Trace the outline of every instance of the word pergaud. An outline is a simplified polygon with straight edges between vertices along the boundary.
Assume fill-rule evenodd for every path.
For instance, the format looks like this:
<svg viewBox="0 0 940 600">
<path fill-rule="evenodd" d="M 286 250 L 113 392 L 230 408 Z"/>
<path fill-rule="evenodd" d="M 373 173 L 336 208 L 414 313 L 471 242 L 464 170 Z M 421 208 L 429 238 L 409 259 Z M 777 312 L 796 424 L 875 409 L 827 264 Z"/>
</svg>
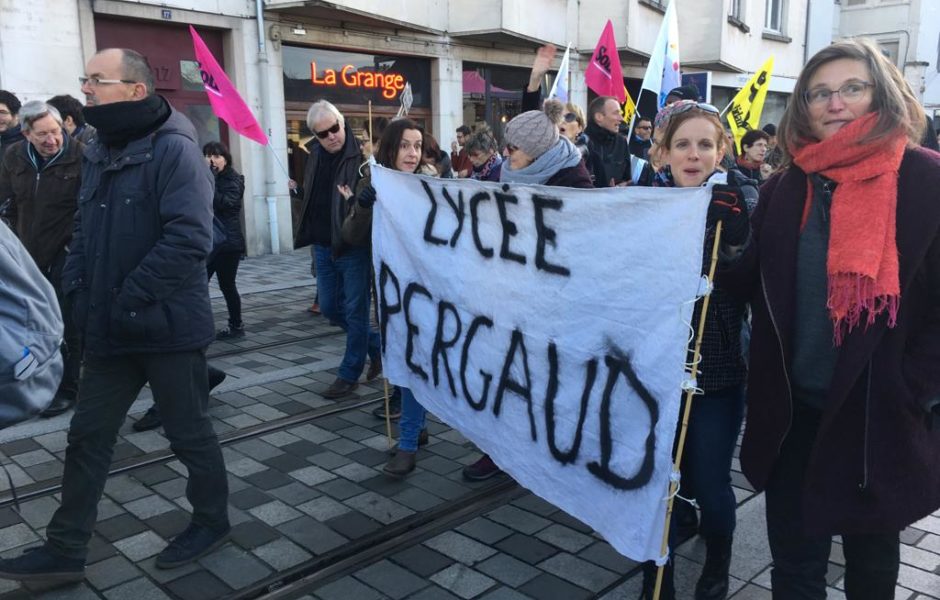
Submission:
<svg viewBox="0 0 940 600">
<path fill-rule="evenodd" d="M 497 325 L 490 317 L 476 314 L 462 320 L 457 306 L 445 299 L 435 299 L 427 288 L 416 282 L 402 283 L 388 264 L 382 261 L 379 276 L 379 318 L 384 353 L 391 319 L 403 319 L 406 334 L 404 360 L 411 373 L 443 393 L 449 392 L 453 399 L 466 402 L 467 406 L 476 412 L 489 411 L 499 418 L 504 400 L 511 398 L 525 403 L 532 442 L 539 442 L 539 421 L 543 422 L 545 443 L 552 457 L 562 465 L 576 463 L 579 456 L 589 404 L 598 383 L 598 372 L 601 364 L 606 368 L 599 412 L 599 432 L 591 439 L 598 439 L 600 447 L 588 454 L 599 455 L 599 460 L 588 462 L 585 468 L 595 477 L 617 490 L 631 490 L 647 486 L 653 474 L 659 406 L 657 401 L 638 377 L 629 357 L 611 344 L 603 357 L 591 357 L 583 367 L 584 381 L 573 438 L 563 445 L 557 438 L 555 409 L 562 371 L 557 345 L 550 341 L 545 349 L 548 365 L 547 383 L 541 399 L 533 397 L 541 391 L 533 389 L 533 380 L 525 334 L 518 328 Z M 635 473 L 615 473 L 610 466 L 616 440 L 611 431 L 611 400 L 624 401 L 635 395 L 648 412 L 649 426 L 640 463 Z M 474 390 L 468 382 L 468 367 L 476 336 L 484 329 L 497 332 L 511 330 L 499 374 L 481 370 L 477 374 L 483 383 Z M 435 331 L 421 331 L 416 313 L 428 314 L 429 310 L 437 313 Z M 430 364 L 415 363 L 416 348 L 421 346 L 420 356 L 430 357 Z M 513 375 L 513 367 L 521 363 L 521 381 Z M 633 394 L 623 394 L 625 385 Z M 568 364 L 567 369 L 577 370 L 577 366 Z M 542 413 L 537 418 L 536 411 L 540 406 Z M 491 396 L 491 384 L 496 384 Z"/>
<path fill-rule="evenodd" d="M 405 77 L 398 73 L 389 73 L 365 71 L 358 71 L 356 67 L 348 64 L 342 67 L 338 73 L 333 69 L 325 68 L 319 77 L 316 62 L 311 61 L 311 82 L 315 85 L 334 87 L 341 85 L 349 88 L 380 89 L 384 98 L 391 100 L 395 99 L 405 88 Z"/>
</svg>

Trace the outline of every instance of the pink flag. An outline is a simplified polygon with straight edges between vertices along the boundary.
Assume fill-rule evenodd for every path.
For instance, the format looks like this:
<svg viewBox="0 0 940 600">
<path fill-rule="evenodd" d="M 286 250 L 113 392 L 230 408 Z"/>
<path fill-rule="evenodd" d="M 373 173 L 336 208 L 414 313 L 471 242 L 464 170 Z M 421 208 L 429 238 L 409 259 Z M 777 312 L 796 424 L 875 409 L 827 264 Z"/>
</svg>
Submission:
<svg viewBox="0 0 940 600">
<path fill-rule="evenodd" d="M 218 117 L 224 121 L 238 133 L 263 145 L 268 145 L 268 138 L 250 110 L 241 97 L 194 28 L 190 24 L 190 30 L 193 40 L 195 54 L 203 84 L 213 110 Z"/>
<path fill-rule="evenodd" d="M 585 79 L 587 86 L 600 96 L 611 96 L 618 99 L 621 104 L 626 103 L 626 97 L 621 66 L 614 36 L 612 22 L 608 20 L 585 72 Z"/>
</svg>

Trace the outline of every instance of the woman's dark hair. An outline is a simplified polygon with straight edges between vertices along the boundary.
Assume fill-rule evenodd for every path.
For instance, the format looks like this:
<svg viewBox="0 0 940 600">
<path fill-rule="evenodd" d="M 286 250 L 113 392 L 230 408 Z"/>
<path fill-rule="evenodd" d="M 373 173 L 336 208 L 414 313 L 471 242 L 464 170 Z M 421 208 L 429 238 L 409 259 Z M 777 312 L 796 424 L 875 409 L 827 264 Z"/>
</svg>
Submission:
<svg viewBox="0 0 940 600">
<path fill-rule="evenodd" d="M 770 136 L 765 131 L 759 130 L 748 130 L 742 137 L 740 142 L 742 150 L 746 147 L 752 146 L 759 140 L 764 140 L 769 142 Z"/>
<path fill-rule="evenodd" d="M 423 153 L 424 157 L 430 157 L 436 162 L 440 162 L 442 152 L 437 140 L 430 133 L 423 132 Z"/>
<path fill-rule="evenodd" d="M 403 135 L 406 130 L 418 130 L 422 135 L 422 139 L 426 138 L 424 132 L 420 126 L 410 119 L 406 118 L 392 120 L 385 129 L 379 141 L 379 148 L 375 156 L 376 162 L 385 167 L 394 169 L 399 148 Z M 422 159 L 419 163 L 419 168 L 423 161 L 423 154 Z"/>
<path fill-rule="evenodd" d="M 218 141 L 214 141 L 206 144 L 203 148 L 203 153 L 206 157 L 214 155 L 223 157 L 226 162 L 226 166 L 231 167 L 232 165 L 232 157 L 227 147 L 222 143 Z"/>
</svg>

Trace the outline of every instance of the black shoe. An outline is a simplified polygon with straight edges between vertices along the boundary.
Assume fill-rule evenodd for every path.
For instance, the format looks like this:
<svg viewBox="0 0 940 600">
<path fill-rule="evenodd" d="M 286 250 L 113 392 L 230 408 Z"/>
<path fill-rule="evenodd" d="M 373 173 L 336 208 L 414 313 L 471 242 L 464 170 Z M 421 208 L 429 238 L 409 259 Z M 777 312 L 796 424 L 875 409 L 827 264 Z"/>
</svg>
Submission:
<svg viewBox="0 0 940 600">
<path fill-rule="evenodd" d="M 230 326 L 217 332 L 216 337 L 217 340 L 227 340 L 239 338 L 243 338 L 245 336 L 244 325 L 234 325 L 230 324 Z"/>
<path fill-rule="evenodd" d="M 84 560 L 67 558 L 54 553 L 47 545 L 26 549 L 20 556 L 10 559 L 0 559 L 0 578 L 21 581 L 38 581 L 51 584 L 75 582 L 84 580 Z"/>
<path fill-rule="evenodd" d="M 192 562 L 206 555 L 222 545 L 228 539 L 231 528 L 227 527 L 224 531 L 218 532 L 197 524 L 191 523 L 187 529 L 172 540 L 166 548 L 157 555 L 155 565 L 158 569 L 172 569 Z"/>
<path fill-rule="evenodd" d="M 43 418 L 48 418 L 56 416 L 70 410 L 74 405 L 76 401 L 75 397 L 70 395 L 59 395 L 57 394 L 50 405 L 39 414 Z"/>
<path fill-rule="evenodd" d="M 162 425 L 162 421 L 158 410 L 156 404 L 153 404 L 139 420 L 133 423 L 132 427 L 135 431 L 140 432 L 156 429 Z"/>
<path fill-rule="evenodd" d="M 388 408 L 389 406 L 389 420 L 398 420 L 401 416 L 401 402 L 400 395 L 393 394 L 389 399 Z M 377 418 L 384 420 L 386 419 L 386 407 L 384 402 L 371 412 Z"/>
<path fill-rule="evenodd" d="M 658 568 L 653 561 L 648 561 L 642 564 L 643 586 L 641 590 L 640 600 L 653 600 Z M 675 591 L 673 577 L 674 569 L 671 557 L 664 567 L 664 570 L 660 593 L 660 600 L 675 600 Z"/>
<path fill-rule="evenodd" d="M 338 377 L 337 377 L 333 383 L 325 390 L 320 394 L 327 399 L 339 399 L 352 393 L 358 386 L 358 382 L 350 382 Z"/>
<path fill-rule="evenodd" d="M 729 589 L 729 571 L 731 559 L 733 538 L 729 536 L 706 536 L 706 561 L 695 589 L 695 600 L 725 600 Z"/>
<path fill-rule="evenodd" d="M 502 472 L 489 455 L 484 454 L 479 460 L 472 464 L 467 466 L 462 470 L 462 474 L 465 479 L 472 481 L 480 481 L 488 479 Z"/>
</svg>

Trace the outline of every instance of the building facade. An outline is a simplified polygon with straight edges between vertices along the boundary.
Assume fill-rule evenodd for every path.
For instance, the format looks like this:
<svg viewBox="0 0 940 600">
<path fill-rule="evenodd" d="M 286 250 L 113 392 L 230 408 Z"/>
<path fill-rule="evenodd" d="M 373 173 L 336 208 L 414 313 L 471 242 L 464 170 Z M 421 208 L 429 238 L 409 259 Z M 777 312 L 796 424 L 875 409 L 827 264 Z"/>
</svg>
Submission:
<svg viewBox="0 0 940 600">
<path fill-rule="evenodd" d="M 311 133 L 304 122 L 307 108 L 315 99 L 328 98 L 346 115 L 351 131 L 365 140 L 371 124 L 398 115 L 404 95 L 410 97 L 409 116 L 423 125 L 448 150 L 458 125 L 487 123 L 499 137 L 506 122 L 518 113 L 535 50 L 547 41 L 561 48 L 571 44 L 570 91 L 572 101 L 585 107 L 590 98 L 582 74 L 607 18 L 612 20 L 627 87 L 638 89 L 666 7 L 660 0 L 630 0 L 618 3 L 595 0 L 476 0 L 470 3 L 447 0 L 341 0 L 327 3 L 292 0 L 264 0 L 261 12 L 254 0 L 0 0 L 0 86 L 29 101 L 67 92 L 81 99 L 78 79 L 85 61 L 100 47 L 131 47 L 145 54 L 153 66 L 159 92 L 194 121 L 202 142 L 219 139 L 230 145 L 235 167 L 246 176 L 245 227 L 249 255 L 292 248 L 292 201 L 288 193 L 288 178 L 300 179 Z M 775 55 L 775 69 L 763 122 L 777 122 L 805 58 L 831 41 L 833 26 L 833 0 L 677 0 L 683 74 L 695 74 L 703 95 L 722 108 L 769 55 Z M 213 115 L 202 90 L 188 29 L 194 25 L 270 136 L 270 149 L 262 147 L 233 133 Z M 40 32 L 55 28 L 54 42 Z"/>
<path fill-rule="evenodd" d="M 936 119 L 940 118 L 940 3 L 936 0 L 842 0 L 833 36 L 839 38 L 868 37 L 878 42 L 891 61 L 901 69 L 915 94 L 924 106 L 928 115 Z"/>
</svg>

